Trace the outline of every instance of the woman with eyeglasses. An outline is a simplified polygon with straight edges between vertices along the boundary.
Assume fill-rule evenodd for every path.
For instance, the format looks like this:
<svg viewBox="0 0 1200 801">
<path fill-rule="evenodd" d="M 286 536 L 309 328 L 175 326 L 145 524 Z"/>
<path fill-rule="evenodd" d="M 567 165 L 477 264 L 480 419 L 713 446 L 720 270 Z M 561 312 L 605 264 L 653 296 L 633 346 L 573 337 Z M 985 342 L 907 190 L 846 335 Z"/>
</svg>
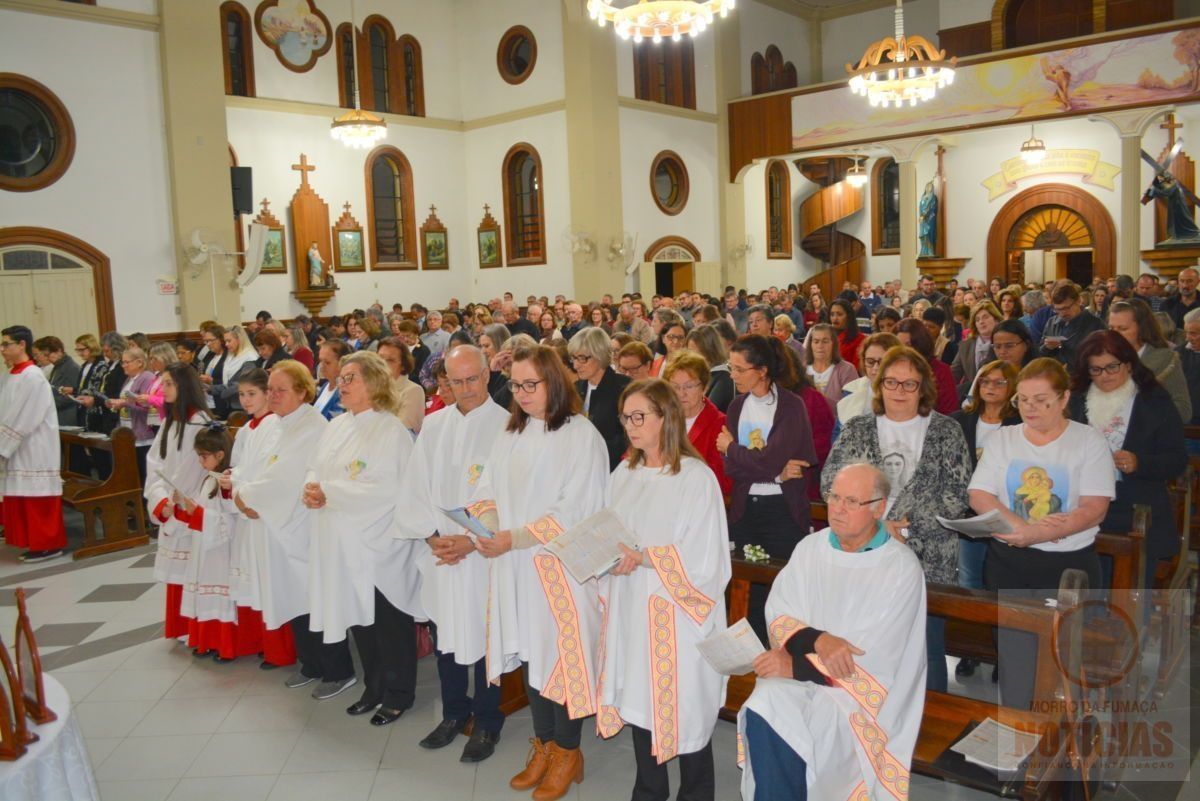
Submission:
<svg viewBox="0 0 1200 801">
<path fill-rule="evenodd" d="M 632 380 L 627 376 L 618 374 L 611 368 L 612 352 L 608 335 L 601 329 L 590 327 L 579 331 L 567 344 L 567 350 L 574 370 L 579 379 L 573 384 L 582 401 L 582 412 L 602 436 L 606 445 L 610 470 L 618 465 L 627 447 L 625 432 L 618 419 L 619 411 L 618 403 L 621 393 Z"/>
<path fill-rule="evenodd" d="M 728 496 L 732 490 L 732 483 L 725 472 L 723 455 L 717 450 L 716 440 L 726 423 L 726 416 L 705 395 L 705 389 L 708 384 L 710 371 L 706 360 L 696 352 L 684 351 L 673 356 L 664 369 L 663 377 L 675 393 L 683 412 L 688 439 L 704 459 L 716 476 L 723 496 Z"/>
<path fill-rule="evenodd" d="M 597 652 L 601 623 L 597 582 L 579 583 L 543 545 L 604 506 L 609 460 L 604 438 L 581 414 L 581 401 L 553 348 L 535 345 L 515 351 L 511 371 L 511 389 L 515 402 L 505 431 L 498 435 L 482 471 L 471 510 L 496 535 L 476 541 L 479 552 L 492 561 L 490 568 L 487 660 L 489 681 L 498 681 L 502 673 L 523 663 L 535 737 L 524 769 L 509 782 L 516 791 L 538 789 L 536 798 L 550 801 L 565 795 L 571 784 L 583 780 L 583 759 L 580 749 L 583 718 L 597 713 Z"/>
<path fill-rule="evenodd" d="M 1115 495 L 1115 470 L 1109 446 L 1098 429 L 1069 419 L 1070 394 L 1068 374 L 1062 364 L 1050 358 L 1036 358 L 1019 373 L 1014 399 L 1024 422 L 993 433 L 969 484 L 970 505 L 978 515 L 996 510 L 1012 530 L 1007 534 L 996 533 L 989 542 L 985 565 L 985 587 L 1020 597 L 1040 598 L 1057 588 L 1064 570 L 1075 568 L 1087 573 L 1089 588 L 1100 588 L 1100 565 L 1094 546 L 1095 537 Z M 1033 678 L 1037 657 L 1036 639 L 1027 633 L 999 629 L 998 652 L 1005 655 L 999 666 L 1000 697 L 1004 705 L 1028 710 L 1033 696 Z"/>
<path fill-rule="evenodd" d="M 992 335 L 992 350 L 996 360 L 1002 361 L 1013 366 L 1018 371 L 1035 358 L 1037 349 L 1028 330 L 1020 320 L 1011 319 L 1000 322 L 995 328 Z"/>
<path fill-rule="evenodd" d="M 677 798 L 711 801 L 715 796 L 715 773 L 711 741 L 726 682 L 702 657 L 696 645 L 725 625 L 724 593 L 731 575 L 727 530 L 720 488 L 689 440 L 681 394 L 656 378 L 631 384 L 622 395 L 621 407 L 630 442 L 629 460 L 613 471 L 608 481 L 609 509 L 637 539 L 638 550 L 622 546 L 623 558 L 599 584 L 605 607 L 604 639 L 601 643 L 598 734 L 611 738 L 626 724 L 631 730 L 636 769 L 632 798 L 669 799 L 668 763 L 678 758 L 681 784 Z M 703 401 L 703 382 L 693 380 L 689 397 Z M 702 357 L 685 353 L 680 358 L 703 365 Z M 679 362 L 676 358 L 667 364 L 670 372 Z"/>
<path fill-rule="evenodd" d="M 887 350 L 872 385 L 871 413 L 852 418 L 844 427 L 823 470 L 822 492 L 828 492 L 833 478 L 845 465 L 862 461 L 876 466 L 887 475 L 891 488 L 885 512 L 885 523 L 892 536 L 907 544 L 921 561 L 927 582 L 955 583 L 958 561 L 958 536 L 938 523 L 937 516 L 957 520 L 967 511 L 966 488 L 971 475 L 971 463 L 961 427 L 953 420 L 934 410 L 938 390 L 929 363 L 922 353 L 904 345 Z M 948 684 L 945 650 L 945 620 L 930 616 L 926 624 L 927 688 L 945 692 Z M 920 321 L 905 320 L 915 326 L 928 337 Z"/>
<path fill-rule="evenodd" d="M 1143 504 L 1152 508 L 1146 545 L 1145 588 L 1153 587 L 1158 561 L 1179 554 L 1178 532 L 1167 484 L 1185 471 L 1188 459 L 1182 420 L 1169 393 L 1122 335 L 1115 331 L 1091 333 L 1079 350 L 1077 367 L 1072 378 L 1071 418 L 1096 428 L 1106 439 L 1117 471 L 1116 494 L 1099 529 L 1104 532 L 1127 533 L 1132 529 L 1134 504 Z"/>
<path fill-rule="evenodd" d="M 972 335 L 962 342 L 959 347 L 957 356 L 951 366 L 951 372 L 960 397 L 965 397 L 970 390 L 976 373 L 980 366 L 996 359 L 993 349 L 992 340 L 997 324 L 1003 319 L 999 310 L 989 301 L 985 300 L 976 305 L 971 311 L 969 327 Z"/>
<path fill-rule="evenodd" d="M 1122 336 L 1137 354 L 1139 359 L 1154 376 L 1157 382 L 1168 392 L 1182 420 L 1190 420 L 1193 412 L 1190 395 L 1180 358 L 1164 335 L 1148 304 L 1139 299 L 1114 302 L 1109 308 L 1108 327 Z M 1080 364 L 1076 362 L 1076 374 Z"/>
<path fill-rule="evenodd" d="M 161 413 L 156 410 L 153 425 L 149 419 L 151 408 L 149 398 L 155 385 L 161 386 L 161 378 L 147 370 L 147 356 L 139 347 L 131 346 L 122 353 L 121 362 L 125 378 L 119 397 L 109 399 L 106 403 L 108 408 L 118 413 L 120 427 L 129 428 L 134 434 L 137 465 L 140 480 L 144 484 L 147 478 L 147 456 L 155 438 L 157 428 L 162 422 Z M 160 388 L 159 399 L 166 400 Z"/>
<path fill-rule="evenodd" d="M 704 395 L 724 414 L 736 394 L 728 364 L 728 349 L 723 339 L 713 325 L 698 325 L 687 336 L 687 346 L 689 350 L 698 354 L 704 358 L 709 368 L 709 377 Z"/>
<path fill-rule="evenodd" d="M 661 330 L 659 340 L 661 344 L 661 349 L 656 356 L 651 367 L 651 377 L 660 377 L 665 363 L 670 359 L 672 355 L 686 349 L 687 333 L 685 325 L 681 317 L 673 314 L 668 316 Z"/>
<path fill-rule="evenodd" d="M 898 338 L 889 333 L 875 333 L 865 340 L 860 361 L 863 375 L 843 386 L 843 396 L 836 405 L 837 422 L 833 436 L 835 440 L 845 425 L 853 418 L 871 410 L 872 386 L 880 365 L 887 351 L 901 344 Z"/>
</svg>

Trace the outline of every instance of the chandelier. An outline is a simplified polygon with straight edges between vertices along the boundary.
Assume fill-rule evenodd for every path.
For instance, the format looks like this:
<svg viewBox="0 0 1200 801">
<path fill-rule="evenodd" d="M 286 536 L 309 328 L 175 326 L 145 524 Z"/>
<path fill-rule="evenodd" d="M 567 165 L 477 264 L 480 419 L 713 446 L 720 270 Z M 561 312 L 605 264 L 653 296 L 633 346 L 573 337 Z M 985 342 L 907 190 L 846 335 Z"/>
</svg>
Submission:
<svg viewBox="0 0 1200 801">
<path fill-rule="evenodd" d="M 862 166 L 860 157 L 854 156 L 854 164 L 845 176 L 845 181 L 855 188 L 860 188 L 868 182 L 868 175 Z"/>
<path fill-rule="evenodd" d="M 354 108 L 333 119 L 330 131 L 332 138 L 351 148 L 360 149 L 370 149 L 386 137 L 387 127 L 384 119 L 370 112 L 360 109 L 357 77 L 354 83 Z M 351 65 L 357 63 L 354 52 L 356 36 L 352 31 L 350 61 Z M 354 0 L 351 0 L 351 20 L 352 26 L 356 24 Z"/>
<path fill-rule="evenodd" d="M 1032 166 L 1036 165 L 1042 162 L 1046 156 L 1047 152 L 1043 140 L 1036 138 L 1033 125 L 1031 125 L 1031 137 L 1022 143 L 1020 150 L 1020 156 L 1026 163 Z"/>
<path fill-rule="evenodd" d="M 737 0 L 639 0 L 633 4 L 620 9 L 610 0 L 588 0 L 587 6 L 590 17 L 602 27 L 608 22 L 612 23 L 615 31 L 620 38 L 640 43 L 647 38 L 657 44 L 667 37 L 678 43 L 685 34 L 694 37 L 705 30 L 716 16 L 724 18 L 735 6 Z"/>
<path fill-rule="evenodd" d="M 893 106 L 899 109 L 906 101 L 911 106 L 932 99 L 938 90 L 953 82 L 956 58 L 946 59 L 945 51 L 937 49 L 927 40 L 919 35 L 909 37 L 904 34 L 902 0 L 896 0 L 894 36 L 882 39 L 869 46 L 856 68 L 847 63 L 846 69 L 850 76 L 849 85 L 854 93 L 868 98 L 871 106 Z"/>
</svg>

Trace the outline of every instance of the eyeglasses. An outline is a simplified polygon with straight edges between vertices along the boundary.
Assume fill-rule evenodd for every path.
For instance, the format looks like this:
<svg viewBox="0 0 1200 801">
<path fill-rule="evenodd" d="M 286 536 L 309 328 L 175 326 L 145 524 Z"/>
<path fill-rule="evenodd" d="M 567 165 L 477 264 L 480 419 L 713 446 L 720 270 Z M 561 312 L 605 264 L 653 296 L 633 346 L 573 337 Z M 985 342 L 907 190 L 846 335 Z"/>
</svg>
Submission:
<svg viewBox="0 0 1200 801">
<path fill-rule="evenodd" d="M 877 368 L 882 362 L 882 358 L 864 358 L 864 366 L 869 369 Z"/>
<path fill-rule="evenodd" d="M 1014 396 L 1011 401 L 1012 405 L 1019 408 L 1042 409 L 1049 409 L 1053 405 L 1055 401 L 1061 398 L 1062 394 L 1056 394 L 1050 397 L 1040 396 L 1032 398 L 1021 396 Z"/>
<path fill-rule="evenodd" d="M 18 343 L 14 341 L 0 341 L 0 347 L 5 347 L 5 348 L 14 346 Z"/>
<path fill-rule="evenodd" d="M 1002 343 L 993 341 L 992 346 L 994 351 L 1007 351 L 1019 347 L 1024 344 L 1022 341 Z"/>
<path fill-rule="evenodd" d="M 649 413 L 640 412 L 634 412 L 630 415 L 618 414 L 618 420 L 623 427 L 642 427 Z"/>
<path fill-rule="evenodd" d="M 446 379 L 446 383 L 453 388 L 458 389 L 465 387 L 475 387 L 481 382 L 483 373 L 478 374 L 464 379 Z M 439 379 L 439 384 L 442 382 Z"/>
<path fill-rule="evenodd" d="M 741 367 L 730 364 L 730 371 L 739 375 L 744 373 L 759 369 L 764 369 L 757 367 L 752 366 L 746 367 Z"/>
<path fill-rule="evenodd" d="M 681 384 L 672 382 L 670 382 L 671 386 L 675 391 L 680 393 L 692 391 L 699 388 L 703 385 L 698 381 L 694 381 Z"/>
<path fill-rule="evenodd" d="M 682 342 L 687 338 L 683 335 L 665 335 L 662 339 L 666 342 L 671 342 L 678 343 Z"/>
<path fill-rule="evenodd" d="M 340 386 L 346 386 L 352 383 L 358 375 L 354 373 L 347 373 L 337 376 L 336 383 Z"/>
<path fill-rule="evenodd" d="M 1089 366 L 1087 369 L 1089 375 L 1093 377 L 1097 377 L 1104 373 L 1111 375 L 1115 375 L 1120 371 L 1124 364 L 1120 362 L 1115 362 L 1100 366 Z"/>
<path fill-rule="evenodd" d="M 902 389 L 903 392 L 908 393 L 916 392 L 921 386 L 921 381 L 913 380 L 900 381 L 889 377 L 882 380 L 882 386 L 886 389 L 891 390 Z"/>
<path fill-rule="evenodd" d="M 823 496 L 827 506 L 842 505 L 848 512 L 856 512 L 868 505 L 885 499 L 883 497 L 879 497 L 866 500 L 862 500 L 852 497 L 842 496 L 836 493 L 828 492 Z"/>
<path fill-rule="evenodd" d="M 533 394 L 537 389 L 538 385 L 545 382 L 544 378 L 543 380 L 529 380 L 522 382 L 512 381 L 508 382 L 508 389 L 514 394 L 521 392 L 528 394 Z"/>
<path fill-rule="evenodd" d="M 587 354 L 580 353 L 571 356 L 571 361 L 576 364 L 582 364 L 586 363 L 594 358 Z"/>
</svg>

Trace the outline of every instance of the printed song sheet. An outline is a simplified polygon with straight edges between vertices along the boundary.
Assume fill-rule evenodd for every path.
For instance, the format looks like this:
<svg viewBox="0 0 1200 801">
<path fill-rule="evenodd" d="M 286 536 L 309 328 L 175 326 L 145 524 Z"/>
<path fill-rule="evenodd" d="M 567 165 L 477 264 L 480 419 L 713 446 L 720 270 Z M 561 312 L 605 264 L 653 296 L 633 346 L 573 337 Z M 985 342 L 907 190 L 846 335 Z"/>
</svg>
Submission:
<svg viewBox="0 0 1200 801">
<path fill-rule="evenodd" d="M 944 527 L 963 534 L 971 539 L 986 539 L 991 538 L 993 534 L 1010 534 L 1013 528 L 995 509 L 984 514 L 969 518 L 954 520 L 937 516 L 938 522 Z"/>
<path fill-rule="evenodd" d="M 698 643 L 697 648 L 708 663 L 719 673 L 726 675 L 741 675 L 752 671 L 755 658 L 766 650 L 746 619 L 742 618 L 727 629 L 716 633 Z"/>
<path fill-rule="evenodd" d="M 546 550 L 558 557 L 576 580 L 581 583 L 592 578 L 599 578 L 617 565 L 623 555 L 618 545 L 622 543 L 631 548 L 638 548 L 634 536 L 611 511 L 604 509 L 568 529 L 546 544 Z"/>
<path fill-rule="evenodd" d="M 479 519 L 471 515 L 469 511 L 463 507 L 459 507 L 451 509 L 439 508 L 441 512 L 461 527 L 471 532 L 477 536 L 490 539 L 494 536 L 493 532 L 487 529 Z"/>
<path fill-rule="evenodd" d="M 952 751 L 962 754 L 967 761 L 1001 773 L 1010 773 L 1016 771 L 1038 744 L 1040 736 L 1033 732 L 1025 732 L 1000 723 L 988 717 L 969 734 L 951 747 Z"/>
</svg>

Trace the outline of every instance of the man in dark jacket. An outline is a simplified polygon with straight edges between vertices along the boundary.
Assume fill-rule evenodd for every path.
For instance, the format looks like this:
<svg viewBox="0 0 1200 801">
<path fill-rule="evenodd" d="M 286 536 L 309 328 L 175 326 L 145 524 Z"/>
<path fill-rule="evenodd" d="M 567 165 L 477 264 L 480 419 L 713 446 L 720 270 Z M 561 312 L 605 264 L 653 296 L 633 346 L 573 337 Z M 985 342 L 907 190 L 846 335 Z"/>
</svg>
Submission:
<svg viewBox="0 0 1200 801">
<path fill-rule="evenodd" d="M 1055 315 L 1045 327 L 1039 355 L 1055 359 L 1061 363 L 1070 371 L 1074 369 L 1075 354 L 1083 340 L 1091 333 L 1105 328 L 1104 322 L 1083 307 L 1078 288 L 1072 283 L 1063 281 L 1052 290 L 1051 302 Z"/>
</svg>

